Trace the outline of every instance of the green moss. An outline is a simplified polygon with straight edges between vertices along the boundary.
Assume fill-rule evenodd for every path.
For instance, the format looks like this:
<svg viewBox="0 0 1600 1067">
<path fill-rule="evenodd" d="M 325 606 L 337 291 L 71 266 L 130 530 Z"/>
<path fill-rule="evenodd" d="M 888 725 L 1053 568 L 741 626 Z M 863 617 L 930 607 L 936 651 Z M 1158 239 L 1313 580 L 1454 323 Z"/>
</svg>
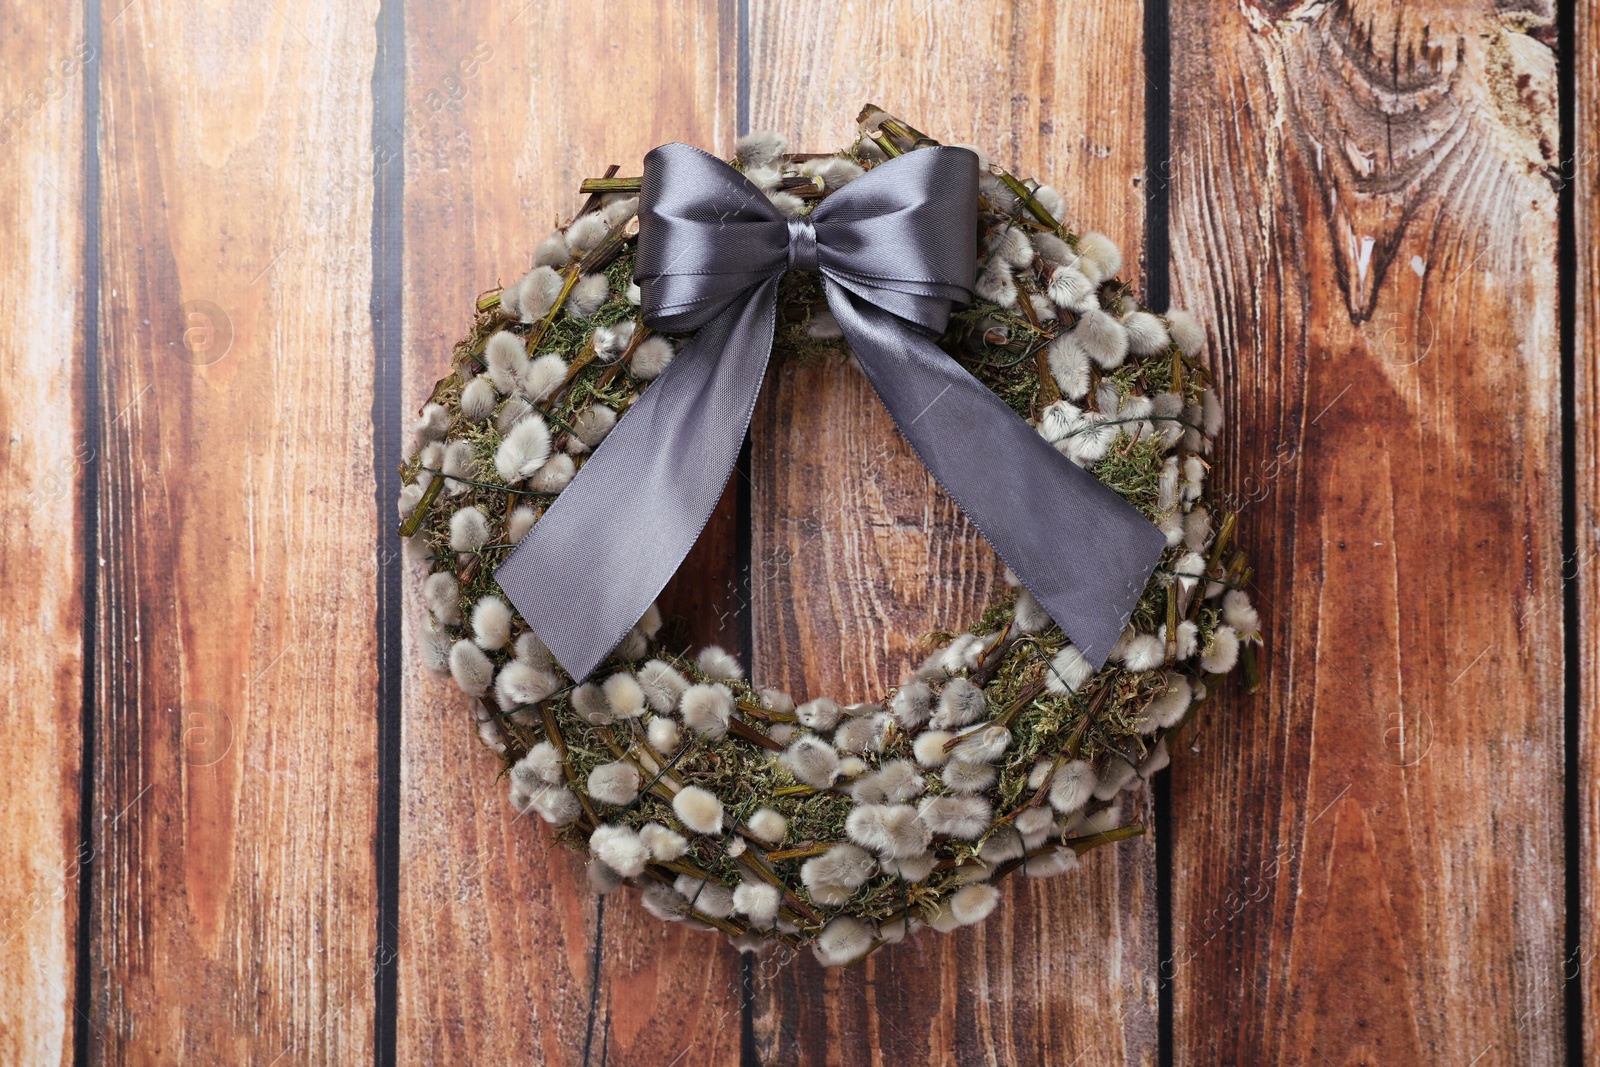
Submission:
<svg viewBox="0 0 1600 1067">
<path fill-rule="evenodd" d="M 1099 481 L 1116 492 L 1142 513 L 1153 519 L 1160 517 L 1159 496 L 1159 479 L 1166 455 L 1159 436 L 1132 437 L 1126 429 L 1119 429 L 1105 457 L 1093 466 L 1093 472 Z"/>
</svg>

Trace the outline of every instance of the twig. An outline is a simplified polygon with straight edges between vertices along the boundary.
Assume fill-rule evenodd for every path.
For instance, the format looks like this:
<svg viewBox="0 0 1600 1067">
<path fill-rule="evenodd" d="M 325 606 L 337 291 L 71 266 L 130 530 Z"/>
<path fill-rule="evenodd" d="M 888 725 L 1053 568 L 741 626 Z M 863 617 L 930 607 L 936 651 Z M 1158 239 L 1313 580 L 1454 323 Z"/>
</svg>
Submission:
<svg viewBox="0 0 1600 1067">
<path fill-rule="evenodd" d="M 1055 381 L 1049 363 L 1049 352 L 1047 347 L 1041 347 L 1036 353 L 1035 357 L 1038 370 L 1040 411 L 1063 398 L 1058 386 Z"/>
<path fill-rule="evenodd" d="M 575 774 L 572 768 L 568 747 L 558 725 L 551 702 L 546 700 L 541 707 L 542 716 L 547 737 L 556 748 L 561 758 L 565 779 L 578 801 L 588 819 L 590 831 L 602 825 L 601 824 L 584 791 L 577 788 Z"/>
<path fill-rule="evenodd" d="M 578 217 L 586 215 L 599 206 L 602 197 L 605 193 L 599 190 L 585 189 L 580 186 L 580 193 L 589 193 L 590 195 L 578 212 Z M 611 164 L 607 167 L 604 177 L 600 180 L 604 181 L 612 179 L 616 173 L 620 169 L 618 164 Z M 624 179 L 631 181 L 636 179 Z"/>
<path fill-rule="evenodd" d="M 554 492 L 527 490 L 473 480 L 458 475 L 448 474 L 434 468 L 427 468 L 422 469 L 436 475 L 436 480 L 448 479 L 476 487 L 495 491 L 525 496 L 544 497 L 556 497 L 558 493 Z M 432 482 L 428 488 L 432 490 Z M 426 490 L 424 500 L 427 495 Z"/>
<path fill-rule="evenodd" d="M 750 717 L 765 721 L 777 723 L 798 723 L 798 716 L 792 712 L 786 713 L 781 713 L 747 701 L 741 700 L 736 703 L 738 710 Z"/>
<path fill-rule="evenodd" d="M 739 719 L 730 719 L 728 726 L 729 733 L 771 751 L 779 752 L 783 751 L 785 746 Z"/>
<path fill-rule="evenodd" d="M 1061 225 L 1035 198 L 1034 191 L 1030 189 L 1019 180 L 1005 171 L 991 167 L 991 172 L 1017 197 L 1039 224 L 1052 233 L 1059 233 Z"/>
<path fill-rule="evenodd" d="M 642 187 L 642 176 L 622 177 L 614 177 L 617 167 L 613 164 L 604 177 L 584 179 L 580 184 L 579 190 L 580 194 L 603 195 L 610 193 L 638 193 Z"/>
<path fill-rule="evenodd" d="M 802 917 L 809 923 L 819 926 L 823 923 L 822 917 L 814 911 L 792 891 L 790 887 L 769 867 L 755 848 L 750 848 L 738 858 L 741 863 L 763 880 L 779 889 L 785 899 L 789 911 Z M 770 860 L 770 853 L 765 859 Z"/>
<path fill-rule="evenodd" d="M 769 852 L 767 858 L 769 862 L 780 862 L 785 860 L 809 858 L 822 855 L 834 846 L 834 842 L 813 842 L 809 844 L 788 849 Z"/>
<path fill-rule="evenodd" d="M 1175 583 L 1167 588 L 1166 603 L 1166 621 L 1167 635 L 1164 656 L 1164 663 L 1169 664 L 1174 663 L 1177 657 L 1178 603 L 1175 594 Z"/>
<path fill-rule="evenodd" d="M 399 533 L 401 537 L 411 537 L 418 531 L 432 505 L 437 499 L 443 487 L 443 478 L 436 477 L 431 479 L 416 507 L 400 526 Z"/>
<path fill-rule="evenodd" d="M 982 725 L 986 726 L 999 726 L 1008 728 L 1019 712 L 1029 705 L 1045 689 L 1045 682 L 1041 680 L 1034 683 L 1017 696 L 1000 715 Z M 947 752 L 952 751 L 957 745 L 971 736 L 970 732 L 956 734 L 943 745 L 943 750 Z"/>
<path fill-rule="evenodd" d="M 1256 645 L 1254 641 L 1245 641 L 1241 651 L 1241 655 L 1246 677 L 1246 692 L 1252 694 L 1258 692 L 1262 684 L 1262 678 L 1256 654 Z"/>
</svg>

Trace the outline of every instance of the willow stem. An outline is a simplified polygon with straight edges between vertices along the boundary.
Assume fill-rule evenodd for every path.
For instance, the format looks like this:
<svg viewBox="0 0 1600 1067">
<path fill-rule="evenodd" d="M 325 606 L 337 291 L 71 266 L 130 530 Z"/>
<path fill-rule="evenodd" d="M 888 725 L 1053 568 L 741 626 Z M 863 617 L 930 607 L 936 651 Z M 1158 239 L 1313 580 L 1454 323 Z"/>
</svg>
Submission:
<svg viewBox="0 0 1600 1067">
<path fill-rule="evenodd" d="M 535 351 L 562 308 L 568 296 L 578 280 L 580 273 L 580 264 L 574 263 L 568 267 L 564 274 L 562 287 L 554 302 L 546 314 L 538 322 L 526 341 L 526 350 Z"/>
<path fill-rule="evenodd" d="M 867 133 L 868 138 L 889 158 L 894 158 L 904 154 L 893 143 L 891 139 L 880 133 Z"/>
<path fill-rule="evenodd" d="M 1178 603 L 1173 588 L 1169 587 L 1167 591 L 1166 602 L 1166 617 L 1167 635 L 1164 662 L 1168 664 L 1175 662 L 1177 657 L 1178 623 Z"/>
<path fill-rule="evenodd" d="M 1062 395 L 1055 381 L 1049 363 L 1049 353 L 1047 347 L 1040 347 L 1035 356 L 1038 370 L 1040 411 L 1061 399 Z"/>
<path fill-rule="evenodd" d="M 1061 225 L 1036 199 L 1033 191 L 1016 178 L 1003 170 L 992 168 L 992 172 L 1021 201 L 1023 205 L 1043 227 L 1053 233 L 1060 232 Z"/>
<path fill-rule="evenodd" d="M 589 191 L 590 195 L 578 212 L 578 218 L 588 214 L 600 206 L 603 191 Z M 608 165 L 602 179 L 613 179 L 621 166 L 615 163 Z"/>
<path fill-rule="evenodd" d="M 518 489 L 508 486 L 482 482 L 451 474 L 447 474 L 437 469 L 424 467 L 420 468 L 438 476 L 434 479 L 440 481 L 447 479 L 480 488 L 501 492 L 526 496 L 555 498 L 559 493 L 551 492 Z"/>
<path fill-rule="evenodd" d="M 798 846 L 790 849 L 773 851 L 767 854 L 768 862 L 779 862 L 784 860 L 808 858 L 819 856 L 827 852 L 833 846 L 833 842 L 819 842 L 804 846 Z"/>
<path fill-rule="evenodd" d="M 443 478 L 436 477 L 431 479 L 416 507 L 400 526 L 399 531 L 400 536 L 409 538 L 417 532 L 431 507 L 438 497 L 443 487 Z"/>
<path fill-rule="evenodd" d="M 779 889 L 786 902 L 786 908 L 792 921 L 794 916 L 801 916 L 809 923 L 819 926 L 823 923 L 822 918 L 799 898 L 790 888 L 767 864 L 755 848 L 750 848 L 739 858 L 739 862 L 759 878 Z"/>
<path fill-rule="evenodd" d="M 1242 659 L 1246 677 L 1246 691 L 1253 694 L 1259 691 L 1262 685 L 1262 677 L 1257 657 L 1255 641 L 1248 641 L 1243 643 Z"/>
<path fill-rule="evenodd" d="M 641 191 L 642 185 L 642 176 L 606 177 L 585 179 L 580 183 L 579 192 L 583 194 L 634 193 Z"/>
<path fill-rule="evenodd" d="M 1041 681 L 1036 682 L 1016 697 L 1001 714 L 988 722 L 985 726 L 999 726 L 1008 728 L 1017 715 L 1033 701 L 1044 689 L 1045 682 Z M 970 731 L 953 736 L 944 744 L 943 751 L 950 752 L 961 742 L 972 736 Z"/>
<path fill-rule="evenodd" d="M 1093 849 L 1102 845 L 1141 836 L 1145 833 L 1145 828 L 1140 822 L 1083 837 L 1062 840 L 1062 846 L 1071 847 L 1080 856 Z"/>
<path fill-rule="evenodd" d="M 1237 513 L 1230 511 L 1226 515 L 1219 531 L 1216 536 L 1207 567 L 1208 572 L 1216 568 L 1220 565 L 1224 553 L 1235 531 L 1237 520 Z"/>
<path fill-rule="evenodd" d="M 585 791 L 578 789 L 567 746 L 555 717 L 554 709 L 548 700 L 542 706 L 541 710 L 547 738 L 554 744 L 561 758 L 565 779 L 578 799 L 589 822 L 589 829 L 592 830 L 602 825 L 590 803 Z"/>
<path fill-rule="evenodd" d="M 728 725 L 728 732 L 770 751 L 780 752 L 784 750 L 784 746 L 743 721 L 738 719 L 731 719 Z"/>
<path fill-rule="evenodd" d="M 779 723 L 798 723 L 798 716 L 791 712 L 787 713 L 778 712 L 744 700 L 739 700 L 736 705 L 739 710 L 748 716 L 764 721 Z"/>
</svg>

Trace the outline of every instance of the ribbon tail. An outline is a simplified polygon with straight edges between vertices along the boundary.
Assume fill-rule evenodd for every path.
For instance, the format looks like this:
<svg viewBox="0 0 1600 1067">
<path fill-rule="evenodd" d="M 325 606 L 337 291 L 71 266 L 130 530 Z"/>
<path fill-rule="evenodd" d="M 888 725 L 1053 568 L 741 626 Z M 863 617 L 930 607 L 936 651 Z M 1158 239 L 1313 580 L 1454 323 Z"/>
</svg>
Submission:
<svg viewBox="0 0 1600 1067">
<path fill-rule="evenodd" d="M 1166 546 L 1165 537 L 1144 515 L 1058 452 L 1010 408 L 931 341 L 912 330 L 900 318 L 856 296 L 829 278 L 825 286 L 829 305 L 878 396 L 919 459 L 1086 658 L 1099 669 L 1120 636 Z"/>
<path fill-rule="evenodd" d="M 582 682 L 631 630 L 679 567 L 710 517 L 736 464 L 771 353 L 779 276 L 774 275 L 702 328 L 624 416 L 495 574 L 496 580 L 521 615 L 574 680 Z"/>
</svg>

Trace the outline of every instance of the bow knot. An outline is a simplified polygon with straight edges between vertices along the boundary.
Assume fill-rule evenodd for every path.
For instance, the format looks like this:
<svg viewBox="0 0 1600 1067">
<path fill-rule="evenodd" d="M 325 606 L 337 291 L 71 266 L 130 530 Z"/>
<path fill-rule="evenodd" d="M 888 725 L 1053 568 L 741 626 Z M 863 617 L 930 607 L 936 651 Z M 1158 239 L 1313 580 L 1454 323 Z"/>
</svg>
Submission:
<svg viewBox="0 0 1600 1067">
<path fill-rule="evenodd" d="M 802 217 L 792 217 L 787 220 L 788 234 L 788 271 L 798 271 L 815 272 L 819 270 L 819 257 L 815 227 L 809 219 Z"/>
<path fill-rule="evenodd" d="M 495 574 L 500 587 L 574 680 L 583 680 L 635 625 L 685 557 L 713 510 L 735 465 L 769 361 L 776 317 L 778 279 L 789 269 L 820 273 L 827 302 L 864 373 L 921 461 L 1090 662 L 1099 667 L 1120 635 L 1165 546 L 1165 538 L 1143 515 L 1063 456 L 930 339 L 945 331 L 951 303 L 969 300 L 977 245 L 977 157 L 965 148 L 929 147 L 887 161 L 828 196 L 805 218 L 785 218 L 748 179 L 722 161 L 682 144 L 656 147 L 645 158 L 635 272 L 646 326 L 665 332 L 698 331 L 638 400 Z"/>
</svg>

